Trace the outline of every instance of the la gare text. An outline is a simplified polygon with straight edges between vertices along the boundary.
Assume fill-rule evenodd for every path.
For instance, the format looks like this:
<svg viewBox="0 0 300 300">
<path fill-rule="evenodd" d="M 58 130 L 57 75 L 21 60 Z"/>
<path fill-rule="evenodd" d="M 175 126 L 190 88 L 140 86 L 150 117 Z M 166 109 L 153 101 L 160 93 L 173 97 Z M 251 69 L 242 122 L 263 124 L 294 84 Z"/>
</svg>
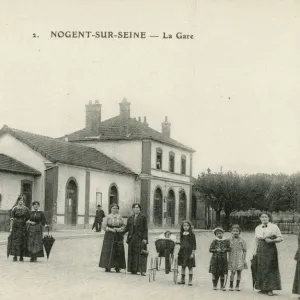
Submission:
<svg viewBox="0 0 300 300">
<path fill-rule="evenodd" d="M 151 38 L 174 39 L 194 39 L 194 35 L 181 32 L 178 32 L 174 34 L 170 33 L 164 32 L 160 35 L 149 34 L 145 32 L 126 32 L 118 31 L 120 32 L 106 31 L 94 31 L 96 32 L 90 31 L 51 31 L 51 38 L 56 38 L 61 39 L 65 38 L 70 39 L 87 39 L 91 38 L 100 39 L 142 39 Z"/>
</svg>

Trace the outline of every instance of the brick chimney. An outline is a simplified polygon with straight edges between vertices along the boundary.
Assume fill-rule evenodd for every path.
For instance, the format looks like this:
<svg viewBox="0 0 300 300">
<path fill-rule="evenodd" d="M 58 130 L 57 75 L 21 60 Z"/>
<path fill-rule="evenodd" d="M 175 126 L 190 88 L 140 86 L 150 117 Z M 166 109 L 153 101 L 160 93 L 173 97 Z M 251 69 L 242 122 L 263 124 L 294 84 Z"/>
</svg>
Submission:
<svg viewBox="0 0 300 300">
<path fill-rule="evenodd" d="M 150 125 L 147 123 L 147 119 L 144 115 L 144 119 L 143 124 L 146 126 Z"/>
<path fill-rule="evenodd" d="M 99 131 L 101 123 L 101 105 L 97 99 L 93 104 L 92 101 L 89 101 L 89 104 L 86 105 L 86 128 L 89 132 L 90 135 L 95 136 L 99 134 Z"/>
<path fill-rule="evenodd" d="M 130 117 L 130 105 L 131 103 L 126 100 L 126 99 L 125 97 L 122 101 L 122 102 L 119 103 L 120 107 L 120 116 L 124 118 L 125 119 L 129 119 Z"/>
<path fill-rule="evenodd" d="M 167 121 L 169 120 L 168 119 L 166 115 L 165 120 L 162 124 L 162 132 L 163 136 L 170 138 L 171 123 Z"/>
</svg>

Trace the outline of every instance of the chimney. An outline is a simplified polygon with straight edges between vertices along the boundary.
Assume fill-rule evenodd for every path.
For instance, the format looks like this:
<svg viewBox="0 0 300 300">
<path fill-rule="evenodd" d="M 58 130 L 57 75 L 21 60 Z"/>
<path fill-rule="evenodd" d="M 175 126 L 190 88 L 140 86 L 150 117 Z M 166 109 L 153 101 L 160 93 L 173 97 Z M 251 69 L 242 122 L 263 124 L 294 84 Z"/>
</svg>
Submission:
<svg viewBox="0 0 300 300">
<path fill-rule="evenodd" d="M 147 123 L 147 119 L 144 115 L 144 119 L 143 124 L 146 126 L 150 125 Z"/>
<path fill-rule="evenodd" d="M 141 117 L 138 117 L 138 121 L 141 122 Z"/>
<path fill-rule="evenodd" d="M 125 99 L 127 98 L 124 98 L 120 104 L 119 102 L 120 108 L 120 116 L 124 118 L 125 119 L 129 119 L 130 117 L 130 104 L 132 104 Z"/>
<path fill-rule="evenodd" d="M 89 101 L 89 104 L 86 105 L 86 128 L 91 136 L 95 136 L 99 134 L 99 131 L 101 123 L 101 105 L 97 99 L 93 104 L 92 101 Z"/>
<path fill-rule="evenodd" d="M 166 115 L 165 120 L 162 124 L 162 133 L 164 137 L 166 137 L 170 138 L 170 134 L 171 124 L 172 123 L 168 122 L 168 119 Z"/>
</svg>

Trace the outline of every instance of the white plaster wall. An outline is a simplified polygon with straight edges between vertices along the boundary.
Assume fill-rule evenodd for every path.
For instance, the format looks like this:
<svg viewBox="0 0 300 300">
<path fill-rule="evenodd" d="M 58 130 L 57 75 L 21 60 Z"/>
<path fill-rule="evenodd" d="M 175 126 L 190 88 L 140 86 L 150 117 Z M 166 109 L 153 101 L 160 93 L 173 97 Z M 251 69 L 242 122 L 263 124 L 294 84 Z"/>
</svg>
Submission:
<svg viewBox="0 0 300 300">
<path fill-rule="evenodd" d="M 112 183 L 116 184 L 118 191 L 119 198 L 120 214 L 123 216 L 127 216 L 131 214 L 132 210 L 131 208 L 132 204 L 140 198 L 140 182 L 135 180 L 135 176 L 122 175 L 114 173 L 106 173 L 94 171 L 90 171 L 90 205 L 96 209 L 96 193 L 98 192 L 102 193 L 102 208 L 106 216 L 109 212 L 109 189 Z"/>
<path fill-rule="evenodd" d="M 151 169 L 152 167 L 151 173 L 152 175 L 166 178 L 188 182 L 190 181 L 190 156 L 191 154 L 187 151 L 183 150 L 156 142 L 151 142 Z M 161 148 L 163 152 L 162 163 L 162 170 L 156 170 L 156 149 Z M 175 158 L 174 173 L 169 172 L 169 152 L 175 152 Z M 181 174 L 181 158 L 182 154 L 186 156 L 186 175 Z"/>
<path fill-rule="evenodd" d="M 78 216 L 77 224 L 82 224 L 80 225 L 84 224 L 84 217 L 82 216 Z"/>
<path fill-rule="evenodd" d="M 108 173 L 95 170 L 89 170 L 90 174 L 90 199 L 89 204 L 91 207 L 90 211 L 96 208 L 96 193 L 102 193 L 102 208 L 107 216 L 109 212 L 108 208 L 109 198 L 109 189 L 112 183 L 115 183 L 118 189 L 120 212 L 122 216 L 127 216 L 131 214 L 131 206 L 135 201 L 139 200 L 140 194 L 140 182 L 135 180 L 135 176 L 122 175 L 114 173 Z M 63 165 L 59 165 L 58 184 L 57 213 L 60 214 L 65 214 L 65 206 L 66 184 L 71 177 L 76 179 L 78 186 L 78 217 L 77 224 L 84 224 L 85 204 L 86 174 L 86 169 L 72 166 Z M 58 224 L 64 224 L 64 216 L 59 216 L 60 220 Z M 90 224 L 93 224 L 94 218 L 90 217 L 89 220 Z M 94 211 L 90 216 L 94 214 Z"/>
<path fill-rule="evenodd" d="M 88 141 L 86 142 L 79 142 L 87 146 L 93 147 L 94 148 L 125 166 L 137 174 L 141 173 L 142 163 L 142 141 L 119 141 L 101 142 L 103 141 L 96 142 L 92 142 Z"/>
<path fill-rule="evenodd" d="M 175 196 L 175 226 L 179 226 L 178 222 L 179 216 L 179 192 L 182 188 L 184 190 L 186 195 L 187 201 L 187 212 L 186 219 L 189 215 L 190 207 L 190 186 L 186 184 L 181 184 L 173 183 L 169 181 L 159 180 L 153 179 L 151 180 L 150 195 L 150 220 L 152 224 L 154 221 L 154 213 L 153 209 L 154 197 L 155 191 L 157 187 L 160 187 L 162 191 L 163 197 L 163 202 L 166 196 L 167 197 L 169 189 L 171 188 L 174 190 Z M 164 203 L 163 206 L 163 215 L 167 208 L 166 203 Z M 163 218 L 163 225 L 166 225 L 166 219 Z"/>
<path fill-rule="evenodd" d="M 78 215 L 84 215 L 85 211 L 85 188 L 86 174 L 86 170 L 83 168 L 73 167 L 75 166 L 61 165 L 60 163 L 58 174 L 58 184 L 57 207 L 57 214 L 65 214 L 65 204 L 66 190 L 66 186 L 68 181 L 71 177 L 75 179 L 77 183 L 78 207 L 78 212 L 77 210 Z M 78 224 L 78 219 L 77 222 Z"/>
<path fill-rule="evenodd" d="M 64 216 L 57 216 L 57 224 L 62 225 L 60 224 L 64 224 Z"/>
<path fill-rule="evenodd" d="M 35 180 L 33 176 L 25 175 L 19 175 L 17 174 L 0 172 L 0 193 L 2 196 L 1 209 L 6 210 L 8 210 L 12 208 L 21 192 L 21 181 L 23 180 L 27 180 L 32 181 L 32 186 L 33 194 L 35 194 L 36 185 Z M 32 199 L 35 200 L 39 200 L 37 199 Z"/>
<path fill-rule="evenodd" d="M 44 176 L 44 172 L 46 168 L 44 162 L 47 161 L 42 155 L 35 151 L 25 144 L 24 144 L 9 134 L 3 134 L 0 138 L 0 153 L 7 155 L 41 172 L 42 175 L 36 178 L 33 191 L 32 199 L 41 202 L 41 208 L 44 207 L 44 195 L 45 191 L 44 182 L 45 178 Z"/>
</svg>

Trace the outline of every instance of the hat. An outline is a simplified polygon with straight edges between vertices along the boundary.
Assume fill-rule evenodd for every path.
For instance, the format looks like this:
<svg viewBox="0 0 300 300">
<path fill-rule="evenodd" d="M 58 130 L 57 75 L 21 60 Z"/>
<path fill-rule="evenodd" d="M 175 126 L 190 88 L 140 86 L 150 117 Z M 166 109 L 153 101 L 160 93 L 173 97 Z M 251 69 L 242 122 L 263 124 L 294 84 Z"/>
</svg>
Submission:
<svg viewBox="0 0 300 300">
<path fill-rule="evenodd" d="M 220 227 L 216 227 L 213 231 L 213 232 L 216 236 L 216 232 L 220 231 L 220 232 L 224 233 L 224 230 Z"/>
</svg>

